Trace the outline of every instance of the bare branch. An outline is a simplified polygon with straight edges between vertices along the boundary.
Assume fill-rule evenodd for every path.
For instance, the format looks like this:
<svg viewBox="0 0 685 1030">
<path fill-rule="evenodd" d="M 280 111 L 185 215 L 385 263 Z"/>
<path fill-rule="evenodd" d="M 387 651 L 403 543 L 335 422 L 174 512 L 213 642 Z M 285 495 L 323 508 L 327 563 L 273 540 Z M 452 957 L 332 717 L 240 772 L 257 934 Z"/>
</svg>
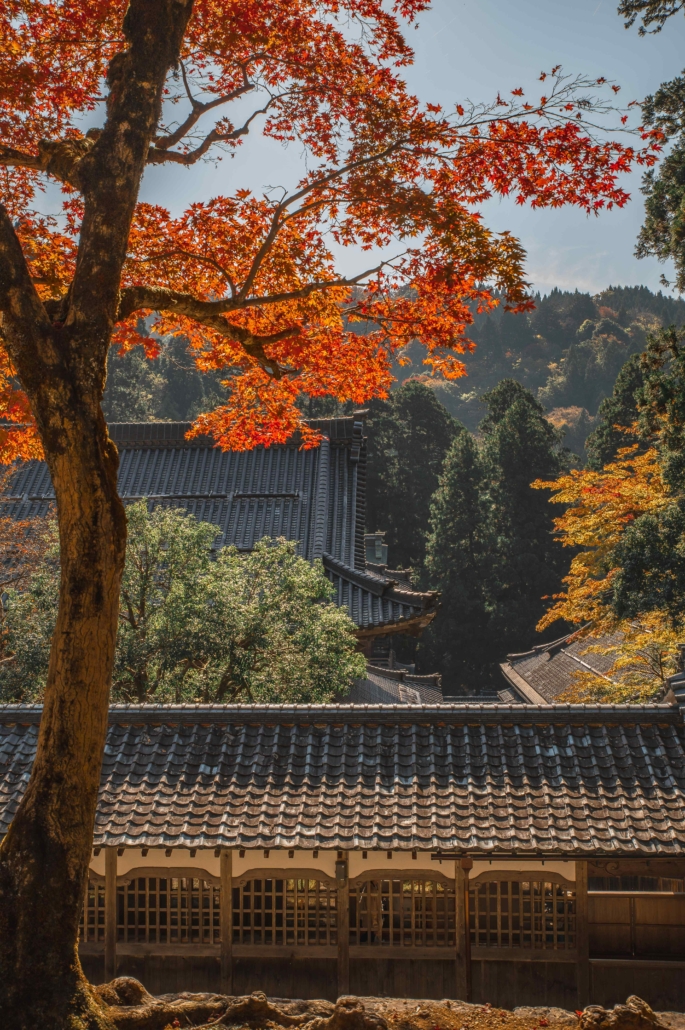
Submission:
<svg viewBox="0 0 685 1030">
<path fill-rule="evenodd" d="M 248 134 L 252 122 L 258 115 L 266 113 L 276 98 L 271 98 L 265 106 L 253 112 L 240 128 L 224 133 L 220 132 L 216 127 L 210 131 L 198 147 L 191 151 L 184 153 L 163 149 L 159 147 L 150 147 L 147 157 L 147 164 L 161 164 L 167 162 L 171 162 L 189 166 L 197 162 L 210 148 L 214 143 L 229 142 Z"/>
<path fill-rule="evenodd" d="M 163 136 L 157 136 L 154 141 L 156 150 L 165 151 L 183 139 L 204 114 L 239 97 L 247 92 L 252 91 L 256 86 L 246 78 L 243 85 L 230 93 L 217 97 L 207 103 L 200 103 L 193 98 L 190 92 L 183 66 L 182 67 L 183 77 L 192 110 L 183 123 L 173 132 Z"/>
</svg>

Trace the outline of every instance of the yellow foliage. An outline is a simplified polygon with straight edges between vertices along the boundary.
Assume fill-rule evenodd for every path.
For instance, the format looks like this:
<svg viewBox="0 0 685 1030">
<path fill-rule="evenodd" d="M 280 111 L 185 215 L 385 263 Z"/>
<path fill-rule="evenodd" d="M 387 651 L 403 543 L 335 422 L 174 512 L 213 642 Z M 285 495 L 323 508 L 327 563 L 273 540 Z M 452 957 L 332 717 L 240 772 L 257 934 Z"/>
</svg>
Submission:
<svg viewBox="0 0 685 1030">
<path fill-rule="evenodd" d="M 677 671 L 679 636 L 659 612 L 643 616 L 639 623 L 620 622 L 608 640 L 593 643 L 593 637 L 588 637 L 588 645 L 583 654 L 600 654 L 613 659 L 613 664 L 604 675 L 596 675 L 588 671 L 579 671 L 572 686 L 559 696 L 558 701 L 573 703 L 640 703 L 656 699 L 663 687 L 665 679 Z"/>
<path fill-rule="evenodd" d="M 558 619 L 563 619 L 572 624 L 592 623 L 594 632 L 600 634 L 615 630 L 617 625 L 609 604 L 612 581 L 618 570 L 611 564 L 611 553 L 623 534 L 635 519 L 648 512 L 655 512 L 667 506 L 673 500 L 664 484 L 655 447 L 639 455 L 637 446 L 620 449 L 617 460 L 607 465 L 599 472 L 588 469 L 575 469 L 551 482 L 536 480 L 532 488 L 553 490 L 551 502 L 567 504 L 566 512 L 554 520 L 556 534 L 563 546 L 583 548 L 572 560 L 569 574 L 564 578 L 565 590 L 553 598 L 555 603 L 539 623 L 538 629 L 542 631 Z"/>
<path fill-rule="evenodd" d="M 598 653 L 612 658 L 613 664 L 604 676 L 580 670 L 573 684 L 558 700 L 569 702 L 635 703 L 652 699 L 660 692 L 665 678 L 677 670 L 677 635 L 661 613 L 653 612 L 641 618 L 640 623 L 617 620 L 611 607 L 612 582 L 619 570 L 612 561 L 613 550 L 630 525 L 639 517 L 665 508 L 673 499 L 663 480 L 656 449 L 652 447 L 642 454 L 633 446 L 621 449 L 616 460 L 599 471 L 575 469 L 551 482 L 536 481 L 532 487 L 554 491 L 550 502 L 566 504 L 565 513 L 554 520 L 557 537 L 564 546 L 582 549 L 573 557 L 563 592 L 553 596 L 553 604 L 537 626 L 541 631 L 560 618 L 573 625 L 587 624 L 588 644 L 585 654 Z"/>
</svg>

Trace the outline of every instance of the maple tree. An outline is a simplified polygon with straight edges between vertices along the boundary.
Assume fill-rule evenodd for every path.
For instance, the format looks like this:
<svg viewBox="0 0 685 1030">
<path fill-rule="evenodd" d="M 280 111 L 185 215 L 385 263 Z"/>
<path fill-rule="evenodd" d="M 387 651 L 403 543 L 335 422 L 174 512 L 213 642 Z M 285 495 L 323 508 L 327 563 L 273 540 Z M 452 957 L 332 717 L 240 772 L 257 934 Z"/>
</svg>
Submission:
<svg viewBox="0 0 685 1030">
<path fill-rule="evenodd" d="M 544 630 L 559 619 L 579 628 L 578 635 L 587 639 L 587 653 L 597 653 L 610 657 L 612 664 L 605 677 L 579 670 L 574 683 L 560 699 L 573 702 L 600 701 L 611 703 L 644 700 L 660 689 L 667 674 L 675 672 L 677 629 L 664 613 L 656 610 L 640 613 L 639 620 L 617 614 L 616 593 L 622 573 L 620 547 L 628 530 L 642 517 L 658 515 L 672 504 L 673 498 L 664 479 L 657 448 L 652 446 L 645 449 L 636 443 L 619 449 L 616 458 L 600 469 L 574 469 L 553 481 L 534 481 L 533 488 L 553 490 L 550 501 L 567 505 L 565 512 L 554 519 L 555 533 L 564 546 L 577 549 L 563 582 L 565 586 L 538 624 L 538 630 Z M 637 435 L 636 423 L 628 428 L 626 435 Z"/>
<path fill-rule="evenodd" d="M 529 309 L 520 243 L 509 234 L 489 231 L 477 209 L 491 195 L 512 195 L 539 208 L 571 203 L 590 213 L 628 201 L 617 179 L 637 162 L 649 165 L 656 159 L 661 134 L 637 128 L 637 141 L 611 139 L 602 128 L 627 127 L 629 114 L 612 115 L 616 86 L 597 80 L 543 74 L 545 96 L 528 101 L 519 87 L 488 105 L 460 104 L 450 111 L 420 102 L 408 92 L 401 71 L 413 58 L 400 27 L 425 9 L 426 0 L 397 0 L 391 9 L 377 0 L 234 0 L 72 0 L 7 0 L 0 11 L 0 161 L 3 205 L 0 209 L 0 406 L 3 460 L 44 454 L 54 484 L 61 552 L 60 596 L 35 763 L 29 784 L 0 851 L 0 983 L 5 1027 L 109 1025 L 81 973 L 75 950 L 100 775 L 126 537 L 126 518 L 116 489 L 117 455 L 100 409 L 109 347 L 144 346 L 153 357 L 155 338 L 138 336 L 138 320 L 152 313 L 157 333 L 187 335 L 199 368 L 223 370 L 228 402 L 195 420 L 195 433 L 211 432 L 222 447 L 245 447 L 282 440 L 299 427 L 308 446 L 317 442 L 296 408 L 299 394 L 359 402 L 388 390 L 391 357 L 416 338 L 425 346 L 427 369 L 445 377 L 461 376 L 474 308 L 488 309 L 496 289 L 512 311 Z M 274 142 L 297 144 L 306 155 L 305 172 L 295 188 L 197 199 L 181 216 L 137 200 L 144 169 L 177 164 L 184 174 L 203 159 L 231 152 L 258 130 Z M 358 274 L 340 275 L 333 251 L 347 247 L 368 257 Z M 46 183 L 63 194 L 59 215 L 40 201 Z"/>
<path fill-rule="evenodd" d="M 612 665 L 606 678 L 581 673 L 565 700 L 640 700 L 660 692 L 667 677 L 679 667 L 678 643 L 685 617 L 685 520 L 682 487 L 685 456 L 685 351 L 683 331 L 671 327 L 649 334 L 646 351 L 627 362 L 603 413 L 605 423 L 595 455 L 614 454 L 604 466 L 575 470 L 553 482 L 535 482 L 533 487 L 553 489 L 552 500 L 569 506 L 554 522 L 557 536 L 565 546 L 579 549 L 564 580 L 565 588 L 538 625 L 543 630 L 559 617 L 576 626 L 588 640 L 588 652 L 596 651 L 612 658 Z M 622 437 L 628 446 L 616 446 Z"/>
</svg>

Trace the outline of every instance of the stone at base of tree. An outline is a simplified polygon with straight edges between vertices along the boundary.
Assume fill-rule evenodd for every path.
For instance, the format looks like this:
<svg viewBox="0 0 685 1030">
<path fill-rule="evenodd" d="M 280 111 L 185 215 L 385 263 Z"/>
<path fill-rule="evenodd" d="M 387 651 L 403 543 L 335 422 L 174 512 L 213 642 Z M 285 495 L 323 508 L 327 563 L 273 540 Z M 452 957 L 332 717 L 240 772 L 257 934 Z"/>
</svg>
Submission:
<svg viewBox="0 0 685 1030">
<path fill-rule="evenodd" d="M 630 996 L 624 1005 L 617 1005 L 612 1009 L 605 1009 L 600 1006 L 593 1005 L 586 1008 L 580 1017 L 579 1030 L 658 1030 L 662 1028 L 666 1029 L 666 1024 L 661 1022 L 648 1004 L 637 996 Z"/>
<path fill-rule="evenodd" d="M 155 1001 L 153 997 L 139 981 L 134 978 L 125 976 L 116 978 L 108 983 L 98 985 L 93 988 L 97 996 L 109 1006 L 135 1006 L 151 1003 Z"/>
</svg>

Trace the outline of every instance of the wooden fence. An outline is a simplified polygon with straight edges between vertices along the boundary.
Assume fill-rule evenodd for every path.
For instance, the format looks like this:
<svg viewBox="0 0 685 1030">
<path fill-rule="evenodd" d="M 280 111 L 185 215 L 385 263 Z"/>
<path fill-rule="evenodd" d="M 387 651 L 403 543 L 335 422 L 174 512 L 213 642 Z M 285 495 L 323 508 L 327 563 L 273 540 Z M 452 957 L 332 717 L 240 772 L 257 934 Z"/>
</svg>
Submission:
<svg viewBox="0 0 685 1030">
<path fill-rule="evenodd" d="M 117 878 L 115 854 L 106 861 L 106 876 L 90 881 L 81 924 L 81 957 L 87 974 L 95 983 L 119 974 L 136 976 L 154 993 L 177 990 L 218 990 L 237 994 L 259 989 L 276 996 L 336 998 L 339 994 L 464 998 L 509 1008 L 524 1004 L 556 1005 L 573 1010 L 590 1002 L 611 1005 L 636 992 L 658 1009 L 685 1009 L 685 894 L 640 891 L 588 892 L 587 863 L 577 862 L 574 882 L 552 873 L 491 871 L 469 880 L 469 860 L 455 860 L 453 877 L 437 870 L 372 871 L 349 880 L 346 860 L 337 861 L 335 878 L 314 869 L 254 869 L 234 879 L 230 852 L 222 852 L 219 878 L 197 868 L 140 868 Z"/>
</svg>

